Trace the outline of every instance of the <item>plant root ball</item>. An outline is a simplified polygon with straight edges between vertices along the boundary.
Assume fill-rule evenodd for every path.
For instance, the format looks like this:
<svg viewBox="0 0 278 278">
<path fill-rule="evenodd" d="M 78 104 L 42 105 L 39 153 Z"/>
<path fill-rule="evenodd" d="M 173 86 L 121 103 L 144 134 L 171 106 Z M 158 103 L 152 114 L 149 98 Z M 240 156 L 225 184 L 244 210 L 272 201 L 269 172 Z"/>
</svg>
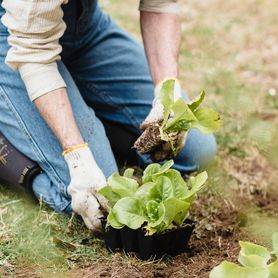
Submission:
<svg viewBox="0 0 278 278">
<path fill-rule="evenodd" d="M 161 143 L 161 139 L 159 127 L 159 123 L 153 123 L 148 126 L 142 134 L 137 140 L 134 144 L 134 147 L 139 153 L 144 154 L 149 153 L 156 149 Z"/>
<path fill-rule="evenodd" d="M 160 127 L 162 122 L 155 123 L 149 124 L 142 134 L 137 140 L 134 144 L 134 148 L 141 154 L 151 153 L 151 158 L 153 162 L 158 162 L 173 158 L 179 151 L 184 145 L 187 137 L 187 132 L 171 132 L 167 134 L 169 141 L 165 141 L 161 139 L 160 131 Z"/>
</svg>

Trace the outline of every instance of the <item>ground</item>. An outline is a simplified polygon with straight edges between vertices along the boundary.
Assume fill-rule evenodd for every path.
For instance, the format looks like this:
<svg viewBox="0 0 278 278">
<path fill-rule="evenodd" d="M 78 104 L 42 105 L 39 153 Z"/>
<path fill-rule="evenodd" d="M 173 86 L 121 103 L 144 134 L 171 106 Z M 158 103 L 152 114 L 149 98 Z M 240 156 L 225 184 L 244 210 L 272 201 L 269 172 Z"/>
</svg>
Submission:
<svg viewBox="0 0 278 278">
<path fill-rule="evenodd" d="M 210 178 L 207 188 L 200 196 L 191 214 L 199 223 L 191 242 L 191 251 L 187 254 L 152 262 L 142 262 L 134 258 L 119 254 L 110 254 L 105 250 L 102 240 L 96 239 L 76 220 L 70 222 L 68 218 L 54 213 L 42 205 L 32 205 L 21 196 L 2 187 L 0 191 L 0 277 L 111 277 L 115 278 L 134 277 L 207 277 L 211 269 L 225 259 L 236 261 L 239 249 L 238 240 L 248 240 L 269 246 L 272 232 L 278 231 L 278 191 L 277 187 L 278 149 L 277 143 L 278 103 L 278 27 L 278 6 L 275 0 L 248 0 L 244 1 L 232 0 L 183 0 L 181 12 L 183 21 L 183 37 L 180 62 L 181 68 L 181 79 L 183 86 L 190 96 L 195 97 L 202 88 L 207 92 L 207 103 L 220 112 L 223 120 L 222 128 L 216 135 L 219 146 L 217 161 L 208 170 Z M 100 3 L 125 28 L 139 38 L 138 17 L 135 1 L 105 0 Z"/>
</svg>

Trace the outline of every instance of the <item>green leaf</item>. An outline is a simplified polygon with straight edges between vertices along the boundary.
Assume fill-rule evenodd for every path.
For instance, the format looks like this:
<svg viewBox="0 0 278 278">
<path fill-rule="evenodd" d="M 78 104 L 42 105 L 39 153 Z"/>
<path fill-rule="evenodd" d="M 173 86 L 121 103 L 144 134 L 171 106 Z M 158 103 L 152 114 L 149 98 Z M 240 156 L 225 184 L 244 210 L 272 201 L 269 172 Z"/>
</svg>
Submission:
<svg viewBox="0 0 278 278">
<path fill-rule="evenodd" d="M 135 193 L 139 186 L 136 180 L 129 178 L 121 176 L 117 173 L 115 173 L 110 176 L 108 180 L 108 186 L 109 184 L 112 188 L 112 191 L 119 195 L 121 197 L 131 197 L 135 195 Z"/>
<path fill-rule="evenodd" d="M 174 162 L 173 160 L 171 160 L 167 161 L 164 165 L 162 165 L 158 171 L 159 172 L 154 173 L 153 176 L 157 176 L 162 174 L 166 172 L 173 166 Z"/>
<path fill-rule="evenodd" d="M 186 183 L 182 177 L 179 171 L 173 169 L 169 169 L 165 175 L 166 176 L 171 180 L 174 192 L 174 196 L 177 198 L 181 198 L 180 199 L 185 197 L 188 190 Z"/>
<path fill-rule="evenodd" d="M 272 263 L 268 266 L 268 267 L 270 274 L 269 278 L 277 278 L 278 276 L 278 259 L 277 259 Z"/>
<path fill-rule="evenodd" d="M 278 255 L 278 232 L 277 232 L 273 234 L 272 237 L 272 242 L 273 250 L 276 255 Z"/>
<path fill-rule="evenodd" d="M 169 178 L 168 178 L 164 176 L 159 176 L 161 177 L 158 177 L 155 183 L 155 186 L 152 187 L 149 194 L 149 198 L 158 202 L 160 202 L 174 196 L 174 193 L 172 184 Z"/>
<path fill-rule="evenodd" d="M 246 242 L 240 241 L 239 243 L 241 247 L 241 249 L 238 260 L 243 266 L 254 267 L 266 267 L 269 260 L 271 256 L 269 251 L 264 247 L 250 242 Z"/>
<path fill-rule="evenodd" d="M 152 176 L 153 178 L 153 175 L 157 173 L 160 169 L 161 168 L 160 164 L 156 163 L 151 163 L 153 164 L 148 165 L 144 171 L 143 174 L 143 184 L 149 182 L 153 181 Z"/>
<path fill-rule="evenodd" d="M 145 200 L 149 200 L 150 199 L 149 197 L 151 189 L 156 185 L 154 182 L 148 182 L 144 184 L 139 187 L 135 194 L 136 197 L 144 202 Z"/>
<path fill-rule="evenodd" d="M 148 226 L 153 227 L 155 227 L 159 225 L 163 220 L 165 216 L 165 205 L 164 207 L 163 203 L 159 203 L 153 200 L 152 200 L 148 202 L 146 206 L 148 219 Z"/>
<path fill-rule="evenodd" d="M 181 200 L 178 199 L 174 197 L 172 198 L 170 198 L 164 201 L 163 202 L 165 209 L 165 214 L 163 222 L 168 226 L 172 223 L 177 215 L 182 212 L 187 213 L 190 206 L 190 204 Z"/>
<path fill-rule="evenodd" d="M 189 213 L 190 203 L 188 203 L 188 209 L 178 213 L 175 217 L 174 219 L 174 223 L 178 226 L 179 226 L 183 225 L 185 220 L 189 217 Z"/>
<path fill-rule="evenodd" d="M 99 194 L 103 196 L 108 200 L 110 208 L 111 207 L 115 206 L 114 205 L 121 197 L 120 195 L 114 192 L 113 191 L 111 186 L 106 186 L 102 188 L 98 191 Z"/>
<path fill-rule="evenodd" d="M 118 229 L 122 229 L 124 226 L 124 224 L 123 224 L 118 221 L 114 212 L 112 208 L 112 211 L 111 209 L 108 215 L 107 220 L 108 225 L 111 225 L 113 228 Z"/>
<path fill-rule="evenodd" d="M 169 119 L 163 128 L 164 131 L 166 131 L 176 124 L 180 121 L 185 121 L 190 124 L 197 121 L 197 119 L 193 113 L 189 108 L 185 101 L 181 98 L 177 100 L 172 107 L 173 117 Z"/>
<path fill-rule="evenodd" d="M 164 108 L 163 113 L 164 117 L 164 121 L 167 121 L 171 111 L 171 106 L 173 105 L 174 101 L 174 91 L 175 81 L 174 79 L 170 79 L 163 83 L 162 88 L 159 95 L 161 104 L 162 104 Z"/>
<path fill-rule="evenodd" d="M 201 173 L 194 177 L 190 177 L 189 181 L 188 179 L 188 184 L 190 188 L 190 190 L 188 190 L 183 198 L 183 200 L 187 201 L 191 203 L 194 199 L 194 195 L 203 188 L 204 185 L 208 177 L 207 172 L 205 171 Z"/>
<path fill-rule="evenodd" d="M 194 112 L 200 105 L 203 101 L 205 97 L 205 93 L 203 90 L 198 97 L 189 103 L 188 104 L 189 107 L 192 112 Z"/>
<path fill-rule="evenodd" d="M 113 213 L 118 223 L 125 225 L 130 228 L 133 229 L 139 229 L 146 220 L 147 220 L 141 203 L 139 199 L 130 197 L 125 197 L 117 202 L 114 207 L 113 209 Z"/>
<path fill-rule="evenodd" d="M 221 122 L 219 114 L 213 110 L 209 108 L 205 107 L 199 107 L 194 113 L 194 114 L 198 121 L 193 122 L 192 124 L 192 128 L 196 128 L 202 132 L 203 133 L 207 134 L 211 133 L 215 131 L 221 126 Z"/>
<path fill-rule="evenodd" d="M 220 127 L 221 123 L 219 114 L 213 110 L 209 108 L 200 106 L 203 101 L 205 97 L 205 93 L 203 90 L 200 94 L 196 99 L 187 104 L 185 100 L 181 98 L 174 102 L 173 92 L 174 88 L 175 80 L 169 80 L 164 83 L 160 92 L 160 99 L 164 109 L 162 126 L 160 128 L 160 134 L 162 140 L 170 143 L 172 147 L 173 154 L 176 155 L 175 145 L 172 141 L 173 136 L 170 136 L 171 133 L 176 132 L 187 131 L 192 128 L 196 128 L 205 133 L 212 133 Z"/>
<path fill-rule="evenodd" d="M 123 176 L 129 178 L 133 178 L 134 173 L 134 169 L 132 168 L 127 168 L 124 172 Z"/>
<path fill-rule="evenodd" d="M 244 267 L 225 261 L 218 266 L 213 269 L 210 273 L 209 278 L 268 278 L 269 274 L 269 270 L 266 268 L 258 268 Z"/>
<path fill-rule="evenodd" d="M 189 181 L 191 189 L 199 190 L 204 185 L 208 178 L 208 175 L 206 171 L 204 171 L 200 173 L 196 176 L 192 177 L 190 177 Z"/>
<path fill-rule="evenodd" d="M 187 120 L 182 119 L 178 121 L 177 122 L 172 124 L 164 133 L 163 139 L 166 138 L 168 138 L 167 134 L 173 132 L 185 131 L 185 132 L 189 130 L 192 126 L 192 122 L 188 122 Z M 167 139 L 166 141 L 168 141 Z"/>
</svg>

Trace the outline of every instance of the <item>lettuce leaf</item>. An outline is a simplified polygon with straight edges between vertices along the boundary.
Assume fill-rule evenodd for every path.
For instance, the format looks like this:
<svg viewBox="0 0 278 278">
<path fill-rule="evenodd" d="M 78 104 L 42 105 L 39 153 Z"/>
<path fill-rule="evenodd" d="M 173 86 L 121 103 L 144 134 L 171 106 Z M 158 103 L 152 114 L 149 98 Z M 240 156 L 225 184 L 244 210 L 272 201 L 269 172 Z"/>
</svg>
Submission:
<svg viewBox="0 0 278 278">
<path fill-rule="evenodd" d="M 107 220 L 108 224 L 116 229 L 120 229 L 126 226 L 132 229 L 144 228 L 147 232 L 147 234 L 160 233 L 175 226 L 181 226 L 189 214 L 190 207 L 195 198 L 198 191 L 202 189 L 207 177 L 207 172 L 201 173 L 195 177 L 191 177 L 187 184 L 183 179 L 180 172 L 171 168 L 174 162 L 171 160 L 162 165 L 156 164 L 149 165 L 144 172 L 141 186 L 133 177 L 133 169 L 127 169 L 122 177 L 116 173 L 109 177 L 107 186 L 98 191 L 102 195 L 109 201 L 110 208 Z"/>
<path fill-rule="evenodd" d="M 201 105 L 204 100 L 205 96 L 205 92 L 203 90 L 198 97 L 191 102 L 187 103 L 184 99 L 180 98 L 176 101 L 174 101 L 174 80 L 167 80 L 163 85 L 160 94 L 160 100 L 162 104 L 164 109 L 163 114 L 163 122 L 160 128 L 161 139 L 167 142 L 170 142 L 174 155 L 176 152 L 172 138 L 175 136 L 171 136 L 172 133 L 185 131 L 183 132 L 188 132 L 191 128 L 195 128 L 199 130 L 203 133 L 207 134 L 215 132 L 220 127 L 221 123 L 220 117 L 218 113 L 212 109 Z"/>
<path fill-rule="evenodd" d="M 153 200 L 152 200 L 148 202 L 146 206 L 148 221 L 148 227 L 152 227 L 153 228 L 161 224 L 162 221 L 164 220 L 165 216 L 166 209 L 163 203 L 160 203 Z"/>
<path fill-rule="evenodd" d="M 124 174 L 126 176 L 121 176 L 117 173 L 112 174 L 109 178 L 108 181 L 108 185 L 102 188 L 98 191 L 98 193 L 105 197 L 108 201 L 110 207 L 113 207 L 116 203 L 116 202 L 122 198 L 127 197 L 131 197 L 135 196 L 135 194 L 139 186 L 139 185 L 136 180 L 135 180 L 128 176 L 133 176 L 133 172 L 128 169 L 128 171 L 126 170 Z"/>
<path fill-rule="evenodd" d="M 193 201 L 195 198 L 197 193 L 203 188 L 208 176 L 206 171 L 203 172 L 194 177 L 190 177 L 190 178 L 188 181 L 189 189 L 186 193 L 182 198 L 182 200 L 189 202 L 193 202 Z"/>
<path fill-rule="evenodd" d="M 134 169 L 132 168 L 127 168 L 124 172 L 123 176 L 129 178 L 133 178 L 134 173 Z"/>
<path fill-rule="evenodd" d="M 164 176 L 160 176 L 155 183 L 156 184 L 152 187 L 148 196 L 149 199 L 154 200 L 158 202 L 160 202 L 172 197 L 174 197 L 174 191 L 171 180 L 168 178 Z"/>
<path fill-rule="evenodd" d="M 186 183 L 182 177 L 179 171 L 172 169 L 171 169 L 165 173 L 165 176 L 168 177 L 171 181 L 174 193 L 174 197 L 181 199 L 186 197 L 187 193 L 189 190 Z"/>
<path fill-rule="evenodd" d="M 236 264 L 225 261 L 218 266 L 214 268 L 211 272 L 209 276 L 209 278 L 268 278 L 269 276 L 269 269 L 259 268 L 243 267 Z"/>
<path fill-rule="evenodd" d="M 139 186 L 138 182 L 135 180 L 134 179 L 122 176 L 121 176 L 117 173 L 116 173 L 109 177 L 108 181 L 108 185 L 111 186 L 112 189 L 114 193 L 118 194 L 121 198 L 126 197 L 133 197 Z"/>
<path fill-rule="evenodd" d="M 160 164 L 156 163 L 151 163 L 153 164 L 148 165 L 144 171 L 143 174 L 143 183 L 145 183 L 153 181 L 153 175 L 159 172 L 160 168 L 161 168 Z"/>
<path fill-rule="evenodd" d="M 163 113 L 164 119 L 164 120 L 168 119 L 169 116 L 171 112 L 171 108 L 174 102 L 174 91 L 175 81 L 174 79 L 170 79 L 163 83 L 162 88 L 159 95 L 161 104 L 163 105 L 164 109 Z"/>
<path fill-rule="evenodd" d="M 115 205 L 112 210 L 112 214 L 117 224 L 119 223 L 124 225 L 132 229 L 139 229 L 146 220 L 146 217 L 144 213 L 144 209 L 139 199 L 131 197 L 127 197 L 120 199 Z M 113 226 L 113 224 L 115 224 L 110 222 L 111 226 L 115 228 L 118 228 Z"/>
<path fill-rule="evenodd" d="M 250 242 L 242 241 L 239 242 L 241 249 L 238 258 L 239 265 L 225 261 L 223 262 L 212 270 L 209 277 L 212 278 L 231 278 L 236 277 L 249 278 L 273 278 L 278 277 L 278 263 L 277 254 L 275 250 L 277 250 L 277 233 L 274 233 L 272 238 L 273 240 L 273 252 L 269 252 L 267 248 L 263 246 Z M 276 259 L 274 261 L 271 255 L 275 255 Z M 268 262 L 271 261 L 271 263 Z"/>
<path fill-rule="evenodd" d="M 241 249 L 238 260 L 243 266 L 254 267 L 266 267 L 268 262 L 269 261 L 271 256 L 269 251 L 265 247 L 249 242 L 240 241 L 239 243 L 241 247 Z"/>
</svg>

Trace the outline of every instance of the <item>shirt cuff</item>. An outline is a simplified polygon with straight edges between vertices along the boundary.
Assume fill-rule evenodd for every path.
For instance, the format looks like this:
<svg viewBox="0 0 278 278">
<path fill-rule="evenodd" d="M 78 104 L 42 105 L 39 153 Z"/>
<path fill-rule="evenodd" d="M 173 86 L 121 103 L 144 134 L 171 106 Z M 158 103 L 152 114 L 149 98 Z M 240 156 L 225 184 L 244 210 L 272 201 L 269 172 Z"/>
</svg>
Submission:
<svg viewBox="0 0 278 278">
<path fill-rule="evenodd" d="M 64 80 L 59 72 L 56 61 L 49 64 L 29 63 L 25 63 L 19 66 L 18 70 L 25 85 L 31 101 L 33 101 L 37 98 L 54 90 L 61 88 L 66 87 L 65 81 Z"/>
<path fill-rule="evenodd" d="M 139 10 L 142 11 L 160 13 L 165 13 L 180 14 L 180 7 L 178 3 L 170 1 L 169 2 L 165 1 L 155 1 L 141 0 L 140 3 Z"/>
</svg>

